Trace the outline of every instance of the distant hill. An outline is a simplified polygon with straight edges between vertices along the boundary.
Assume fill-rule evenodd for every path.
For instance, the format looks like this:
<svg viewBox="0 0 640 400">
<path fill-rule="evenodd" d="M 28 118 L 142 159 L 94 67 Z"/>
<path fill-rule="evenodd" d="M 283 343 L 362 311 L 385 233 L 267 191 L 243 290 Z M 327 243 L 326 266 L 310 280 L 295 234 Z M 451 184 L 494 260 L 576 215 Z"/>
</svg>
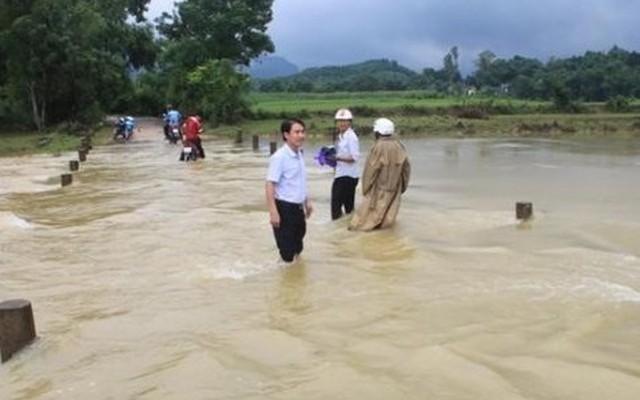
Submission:
<svg viewBox="0 0 640 400">
<path fill-rule="evenodd" d="M 330 66 L 307 68 L 299 73 L 284 77 L 259 80 L 259 88 L 263 91 L 279 91 L 288 90 L 311 91 L 370 90 L 403 90 L 410 86 L 420 75 L 416 72 L 400 65 L 396 61 L 385 59 L 379 59 L 343 66 Z"/>
<path fill-rule="evenodd" d="M 367 74 L 377 76 L 382 76 L 386 75 L 395 76 L 404 76 L 412 78 L 418 75 L 416 72 L 400 65 L 396 61 L 385 59 L 379 59 L 375 60 L 370 60 L 359 63 L 342 66 L 330 66 L 307 68 L 297 75 L 300 78 L 306 78 L 314 80 L 320 80 L 328 78 L 334 79 L 338 75 L 344 78 L 351 78 Z"/>
<path fill-rule="evenodd" d="M 299 73 L 299 68 L 295 65 L 283 58 L 278 56 L 263 56 L 253 61 L 249 67 L 248 73 L 253 77 L 259 79 L 266 79 L 290 76 Z"/>
</svg>

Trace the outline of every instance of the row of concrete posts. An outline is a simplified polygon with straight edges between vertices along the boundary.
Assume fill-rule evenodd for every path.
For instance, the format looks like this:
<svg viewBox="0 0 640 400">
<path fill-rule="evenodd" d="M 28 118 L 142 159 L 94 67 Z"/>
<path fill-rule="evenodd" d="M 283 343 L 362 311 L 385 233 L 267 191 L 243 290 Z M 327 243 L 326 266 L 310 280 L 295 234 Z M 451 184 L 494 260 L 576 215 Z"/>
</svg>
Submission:
<svg viewBox="0 0 640 400">
<path fill-rule="evenodd" d="M 78 159 L 73 159 L 69 161 L 69 169 L 71 172 L 75 172 L 79 170 L 80 164 L 87 160 L 87 156 L 92 148 L 91 136 L 83 136 L 78 147 L 77 153 L 78 155 Z M 64 187 L 72 184 L 73 180 L 73 173 L 62 173 L 61 176 L 61 186 Z"/>
<path fill-rule="evenodd" d="M 35 340 L 36 336 L 35 320 L 33 314 L 32 306 L 30 301 L 23 299 L 12 299 L 0 302 L 0 350 L 1 362 L 3 363 L 10 359 L 13 355 Z M 78 159 L 69 160 L 69 171 L 74 172 L 79 170 L 80 163 L 87 161 L 87 155 L 92 148 L 91 137 L 86 135 L 81 138 L 78 148 Z M 70 185 L 73 181 L 73 175 L 70 173 L 65 173 L 61 175 L 61 186 L 65 186 Z"/>
</svg>

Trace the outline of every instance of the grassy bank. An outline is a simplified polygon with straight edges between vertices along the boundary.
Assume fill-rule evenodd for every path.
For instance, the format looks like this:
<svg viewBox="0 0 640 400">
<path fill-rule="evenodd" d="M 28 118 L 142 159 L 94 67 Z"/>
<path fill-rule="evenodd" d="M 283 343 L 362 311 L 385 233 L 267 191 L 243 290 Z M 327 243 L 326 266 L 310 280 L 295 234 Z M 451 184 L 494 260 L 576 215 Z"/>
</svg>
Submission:
<svg viewBox="0 0 640 400">
<path fill-rule="evenodd" d="M 529 101 L 505 98 L 467 97 L 433 97 L 423 92 L 415 91 L 393 92 L 348 92 L 326 93 L 252 93 L 250 97 L 253 112 L 259 116 L 267 114 L 298 112 L 309 114 L 331 114 L 339 107 L 347 107 L 360 111 L 361 116 L 378 111 L 398 110 L 410 114 L 427 114 L 442 113 L 448 110 L 463 107 L 494 109 L 500 113 L 530 113 L 542 111 L 549 106 L 548 102 Z"/>
<path fill-rule="evenodd" d="M 80 147 L 84 136 L 90 136 L 94 145 L 101 145 L 111 142 L 112 128 L 100 125 L 91 132 L 75 132 L 59 127 L 45 133 L 31 132 L 27 131 L 15 133 L 12 132 L 0 133 L 0 156 L 20 156 L 32 154 L 51 154 L 55 155 L 64 152 L 76 150 Z"/>
<path fill-rule="evenodd" d="M 463 119 L 450 116 L 406 116 L 384 113 L 378 115 L 391 118 L 395 122 L 399 135 L 431 137 L 489 138 L 496 137 L 580 138 L 607 137 L 622 139 L 640 139 L 640 114 L 601 114 L 593 115 L 553 114 L 501 115 L 480 119 Z M 240 132 L 246 136 L 256 135 L 279 137 L 278 130 L 281 119 L 268 119 L 255 121 L 246 121 L 238 125 L 218 127 L 212 131 L 215 135 L 233 136 Z M 333 118 L 327 117 L 310 116 L 304 118 L 309 135 L 313 137 L 331 136 L 335 130 Z M 358 118 L 356 113 L 354 128 L 360 134 L 369 134 L 375 117 L 366 117 Z"/>
<path fill-rule="evenodd" d="M 0 156 L 18 156 L 30 154 L 45 153 L 56 154 L 74 149 L 79 146 L 80 139 L 74 135 L 69 134 L 56 131 L 45 134 L 40 134 L 36 132 L 4 133 L 0 135 Z"/>
<path fill-rule="evenodd" d="M 256 93 L 252 94 L 252 110 L 256 118 L 237 125 L 219 127 L 216 132 L 223 135 L 233 135 L 240 131 L 245 135 L 261 134 L 272 134 L 276 137 L 280 121 L 287 116 L 295 116 L 304 119 L 311 135 L 331 135 L 334 130 L 333 115 L 338 108 L 349 107 L 355 115 L 354 126 L 361 135 L 370 132 L 373 121 L 382 115 L 395 121 L 400 134 L 441 137 L 595 137 L 640 138 L 640 103 L 631 104 L 630 110 L 623 113 L 609 112 L 604 103 L 591 103 L 581 104 L 577 107 L 578 113 L 558 113 L 551 103 L 501 98 L 468 97 L 430 98 L 419 92 L 377 92 L 373 93 L 332 93 L 328 94 Z"/>
</svg>

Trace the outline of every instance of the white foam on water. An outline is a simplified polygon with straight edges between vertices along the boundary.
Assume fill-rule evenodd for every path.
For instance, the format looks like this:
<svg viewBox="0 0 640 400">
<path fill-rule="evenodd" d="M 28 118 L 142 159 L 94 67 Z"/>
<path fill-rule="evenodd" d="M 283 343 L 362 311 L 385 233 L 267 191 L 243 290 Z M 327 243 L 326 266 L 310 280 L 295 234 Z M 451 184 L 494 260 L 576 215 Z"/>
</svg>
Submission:
<svg viewBox="0 0 640 400">
<path fill-rule="evenodd" d="M 0 227 L 11 227 L 23 229 L 29 229 L 33 227 L 33 225 L 27 221 L 21 218 L 10 212 L 0 212 Z"/>
<path fill-rule="evenodd" d="M 241 281 L 248 278 L 273 271 L 276 271 L 287 267 L 289 264 L 279 261 L 259 263 L 248 261 L 237 260 L 231 266 L 221 267 L 217 268 L 209 272 L 210 276 L 219 280 L 228 280 Z"/>
<path fill-rule="evenodd" d="M 628 286 L 613 282 L 606 281 L 596 278 L 584 278 L 581 282 L 572 288 L 572 292 L 579 294 L 583 293 L 591 295 L 595 295 L 618 302 L 640 302 L 640 292 Z"/>
<path fill-rule="evenodd" d="M 513 214 L 510 212 L 498 211 L 500 212 L 480 212 L 476 210 L 469 210 L 462 209 L 444 213 L 436 213 L 429 215 L 427 214 L 433 228 L 445 231 L 454 234 L 460 234 L 485 231 L 509 227 L 514 224 Z"/>
<path fill-rule="evenodd" d="M 573 260 L 572 267 L 576 272 L 585 275 L 577 282 L 573 280 L 562 283 L 558 289 L 580 296 L 596 296 L 618 302 L 640 302 L 640 292 L 633 287 L 638 287 L 640 276 L 638 265 L 639 258 L 632 254 L 582 248 L 578 247 L 566 247 L 547 250 L 542 253 L 553 255 L 558 255 L 565 259 Z M 609 276 L 616 277 L 614 281 L 609 279 Z"/>
<path fill-rule="evenodd" d="M 483 246 L 485 247 L 477 246 L 459 246 L 457 247 L 452 247 L 447 250 L 453 253 L 472 254 L 510 254 L 511 252 L 510 250 L 504 247 L 498 246 Z"/>
<path fill-rule="evenodd" d="M 517 143 L 510 142 L 506 143 L 500 143 L 492 144 L 491 146 L 492 148 L 501 149 L 501 148 L 506 149 L 520 149 L 529 148 L 533 147 L 529 144 L 523 143 Z"/>
<path fill-rule="evenodd" d="M 629 286 L 614 282 L 604 280 L 594 277 L 585 277 L 577 280 L 571 279 L 555 282 L 533 281 L 516 282 L 508 284 L 501 283 L 497 285 L 481 285 L 474 287 L 461 287 L 457 290 L 467 296 L 479 296 L 499 294 L 504 295 L 521 293 L 531 300 L 540 301 L 547 301 L 551 299 L 566 298 L 582 299 L 589 298 L 594 298 L 613 303 L 640 303 L 640 291 Z"/>
<path fill-rule="evenodd" d="M 59 188 L 60 186 L 60 176 L 48 175 L 40 175 L 28 178 L 19 177 L 3 178 L 3 182 L 0 186 L 0 194 L 13 193 L 36 193 L 48 191 Z"/>
<path fill-rule="evenodd" d="M 536 167 L 544 169 L 558 169 L 563 167 L 560 165 L 546 164 L 534 163 L 536 164 L 532 164 Z"/>
</svg>

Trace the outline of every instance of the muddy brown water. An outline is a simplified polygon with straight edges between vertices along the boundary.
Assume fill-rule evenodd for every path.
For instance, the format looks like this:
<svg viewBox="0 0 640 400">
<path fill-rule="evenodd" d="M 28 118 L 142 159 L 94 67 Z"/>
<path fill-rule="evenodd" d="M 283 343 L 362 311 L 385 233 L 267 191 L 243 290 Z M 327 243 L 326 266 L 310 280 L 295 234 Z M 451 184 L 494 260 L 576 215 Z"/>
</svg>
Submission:
<svg viewBox="0 0 640 400">
<path fill-rule="evenodd" d="M 640 392 L 640 143 L 595 141 L 406 139 L 414 173 L 394 229 L 366 234 L 347 231 L 347 219 L 331 222 L 329 215 L 331 171 L 313 164 L 312 153 L 325 143 L 312 139 L 306 144 L 310 189 L 316 210 L 309 223 L 303 260 L 290 267 L 279 263 L 268 222 L 263 189 L 269 144 L 265 139 L 255 152 L 249 139 L 240 145 L 218 137 L 205 140 L 207 159 L 188 164 L 177 162 L 179 148 L 163 142 L 161 131 L 135 137 L 131 144 L 95 147 L 68 187 L 60 188 L 59 177 L 74 154 L 0 158 L 0 299 L 25 298 L 32 301 L 39 339 L 0 368 L 0 399 L 503 399 L 637 399 Z M 525 223 L 515 220 L 515 202 L 532 201 L 534 219 Z M 371 146 L 371 137 L 362 137 L 363 151 Z"/>
</svg>

